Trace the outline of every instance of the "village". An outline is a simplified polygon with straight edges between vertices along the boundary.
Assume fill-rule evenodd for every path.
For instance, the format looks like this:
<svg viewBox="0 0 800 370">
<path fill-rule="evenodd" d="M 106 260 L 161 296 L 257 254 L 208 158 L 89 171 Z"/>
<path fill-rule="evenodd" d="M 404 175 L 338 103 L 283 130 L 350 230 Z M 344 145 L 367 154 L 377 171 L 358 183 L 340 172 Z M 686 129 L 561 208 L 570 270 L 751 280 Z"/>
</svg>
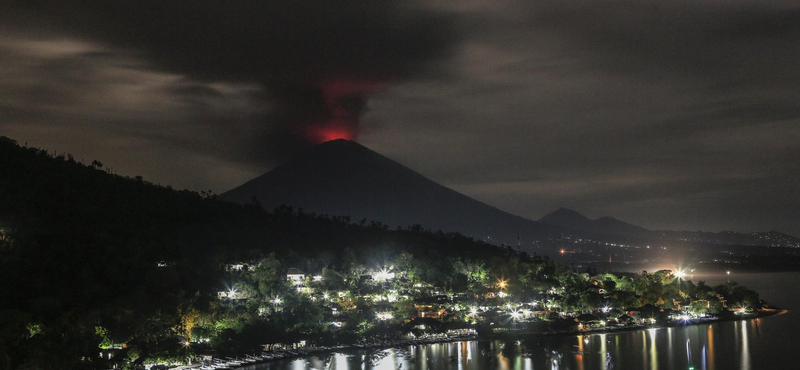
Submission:
<svg viewBox="0 0 800 370">
<path fill-rule="evenodd" d="M 732 300 L 700 283 L 699 287 L 685 278 L 685 272 L 664 270 L 649 274 L 586 274 L 568 273 L 568 284 L 541 285 L 542 290 L 519 289 L 512 284 L 525 284 L 517 279 L 492 279 L 484 272 L 477 272 L 480 284 L 470 284 L 471 290 L 455 291 L 417 280 L 391 266 L 378 269 L 359 268 L 356 274 L 343 274 L 327 269 L 311 274 L 294 267 L 283 271 L 277 283 L 279 293 L 265 298 L 255 277 L 264 272 L 264 263 L 278 267 L 274 261 L 228 264 L 224 266 L 233 283 L 218 292 L 219 311 L 241 316 L 251 312 L 262 320 L 284 324 L 284 334 L 272 336 L 273 341 L 261 344 L 263 351 L 220 357 L 214 347 L 214 331 L 201 331 L 199 322 L 184 343 L 187 348 L 194 348 L 195 360 L 209 368 L 228 367 L 346 348 L 369 348 L 472 339 L 488 339 L 508 336 L 587 333 L 617 331 L 664 326 L 697 324 L 734 316 L 740 318 L 756 316 L 761 306 L 757 298 L 731 292 Z M 637 305 L 658 289 L 658 294 L 679 297 L 668 302 L 662 297 Z"/>
</svg>

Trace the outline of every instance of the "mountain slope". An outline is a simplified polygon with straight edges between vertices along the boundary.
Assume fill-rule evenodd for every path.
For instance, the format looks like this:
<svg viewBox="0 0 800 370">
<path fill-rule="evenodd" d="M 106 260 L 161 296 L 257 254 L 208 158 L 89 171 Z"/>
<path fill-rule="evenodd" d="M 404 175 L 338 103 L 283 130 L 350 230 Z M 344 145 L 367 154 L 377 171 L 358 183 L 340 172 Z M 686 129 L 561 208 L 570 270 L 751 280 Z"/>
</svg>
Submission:
<svg viewBox="0 0 800 370">
<path fill-rule="evenodd" d="M 518 235 L 526 241 L 544 238 L 551 234 L 561 232 L 562 228 L 525 219 L 480 202 L 441 185 L 392 160 L 381 155 L 357 143 L 345 140 L 334 140 L 322 144 L 259 177 L 221 195 L 221 199 L 242 203 L 251 203 L 254 197 L 268 210 L 283 204 L 302 208 L 307 212 L 312 212 L 351 216 L 354 222 L 364 218 L 379 221 L 392 227 L 418 224 L 434 230 L 455 231 L 481 239 L 497 243 L 516 244 Z"/>
</svg>

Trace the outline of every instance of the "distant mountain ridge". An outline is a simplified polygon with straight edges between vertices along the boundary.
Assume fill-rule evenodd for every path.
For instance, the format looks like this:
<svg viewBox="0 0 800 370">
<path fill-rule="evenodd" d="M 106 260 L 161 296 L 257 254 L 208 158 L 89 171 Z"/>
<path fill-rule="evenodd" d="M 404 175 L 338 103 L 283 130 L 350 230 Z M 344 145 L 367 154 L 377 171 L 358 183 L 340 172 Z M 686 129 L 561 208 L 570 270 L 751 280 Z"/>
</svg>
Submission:
<svg viewBox="0 0 800 370">
<path fill-rule="evenodd" d="M 654 232 L 641 227 L 626 223 L 612 217 L 603 217 L 593 220 L 573 210 L 561 207 L 557 210 L 539 219 L 539 222 L 560 226 L 576 230 L 587 231 L 600 234 L 619 235 L 638 237 L 653 237 L 657 235 Z"/>
<path fill-rule="evenodd" d="M 755 246 L 759 245 L 781 247 L 800 247 L 800 238 L 776 231 L 743 233 L 728 231 L 717 232 L 657 230 L 651 230 L 624 222 L 612 217 L 607 216 L 592 220 L 576 211 L 562 207 L 557 210 L 540 218 L 539 222 L 565 227 L 570 229 L 602 234 L 658 239 L 677 240 L 690 242 L 724 244 L 749 245 Z"/>
</svg>

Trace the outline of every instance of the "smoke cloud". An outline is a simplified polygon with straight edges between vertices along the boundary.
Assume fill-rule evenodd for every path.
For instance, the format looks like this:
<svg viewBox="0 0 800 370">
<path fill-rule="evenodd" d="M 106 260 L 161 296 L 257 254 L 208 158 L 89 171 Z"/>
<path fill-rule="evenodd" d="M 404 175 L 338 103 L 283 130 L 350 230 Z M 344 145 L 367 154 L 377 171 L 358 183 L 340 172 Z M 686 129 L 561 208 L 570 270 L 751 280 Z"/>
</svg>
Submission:
<svg viewBox="0 0 800 370">
<path fill-rule="evenodd" d="M 175 0 L 55 1 L 9 0 L 0 10 L 1 16 L 11 21 L 2 28 L 30 30 L 30 25 L 37 25 L 37 32 L 93 42 L 140 54 L 163 71 L 180 74 L 197 81 L 216 82 L 253 83 L 262 86 L 264 103 L 269 109 L 262 126 L 253 137 L 250 147 L 244 151 L 249 160 L 258 162 L 285 157 L 309 145 L 336 138 L 356 139 L 359 132 L 359 120 L 371 95 L 385 90 L 394 84 L 430 72 L 438 62 L 449 55 L 457 41 L 456 22 L 450 13 L 414 6 L 410 2 L 391 0 L 348 1 L 314 0 L 268 1 Z"/>
</svg>

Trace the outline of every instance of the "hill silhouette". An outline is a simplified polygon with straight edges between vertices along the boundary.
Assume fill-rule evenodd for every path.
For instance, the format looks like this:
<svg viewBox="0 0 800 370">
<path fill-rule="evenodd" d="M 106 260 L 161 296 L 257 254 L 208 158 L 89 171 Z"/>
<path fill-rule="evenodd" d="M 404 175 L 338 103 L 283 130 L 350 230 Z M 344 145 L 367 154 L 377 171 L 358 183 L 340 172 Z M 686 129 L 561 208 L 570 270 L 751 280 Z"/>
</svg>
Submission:
<svg viewBox="0 0 800 370">
<path fill-rule="evenodd" d="M 756 246 L 787 247 L 795 248 L 800 247 L 800 238 L 776 231 L 743 233 L 730 231 L 714 232 L 691 231 L 651 230 L 624 222 L 612 217 L 605 216 L 593 220 L 573 210 L 561 207 L 557 210 L 540 218 L 539 222 L 560 226 L 568 229 L 582 231 L 602 235 L 612 235 L 616 237 L 626 237 L 654 241 L 679 241 L 683 242 L 725 245 Z"/>
<path fill-rule="evenodd" d="M 84 165 L 66 154 L 53 154 L 41 149 L 23 147 L 10 138 L 0 137 L 0 240 L 0 356 L 0 368 L 71 369 L 93 367 L 79 362 L 81 358 L 100 362 L 93 368 L 110 368 L 96 356 L 103 341 L 132 344 L 144 357 L 172 356 L 185 350 L 175 333 L 187 311 L 216 316 L 217 292 L 229 288 L 230 274 L 223 267 L 231 262 L 272 260 L 277 282 L 289 267 L 300 267 L 307 271 L 346 270 L 351 266 L 381 266 L 387 256 L 405 255 L 421 277 L 439 286 L 449 286 L 460 261 L 476 260 L 501 272 L 509 260 L 516 259 L 544 263 L 543 259 L 530 260 L 527 256 L 456 234 L 432 233 L 416 228 L 395 229 L 378 222 L 352 223 L 349 218 L 316 216 L 282 207 L 268 213 L 259 207 L 219 201 L 213 196 L 151 184 L 140 177 L 118 176 L 103 168 L 99 161 Z M 292 340 L 284 326 L 267 330 L 259 327 L 256 348 L 268 339 Z M 226 339 L 219 348 L 238 348 L 239 337 Z"/>
<path fill-rule="evenodd" d="M 575 230 L 586 231 L 594 233 L 634 237 L 649 238 L 655 238 L 659 236 L 654 232 L 641 227 L 629 224 L 612 217 L 602 217 L 595 220 L 592 220 L 576 211 L 562 207 L 555 211 L 539 219 L 539 222 L 560 226 Z"/>
</svg>

